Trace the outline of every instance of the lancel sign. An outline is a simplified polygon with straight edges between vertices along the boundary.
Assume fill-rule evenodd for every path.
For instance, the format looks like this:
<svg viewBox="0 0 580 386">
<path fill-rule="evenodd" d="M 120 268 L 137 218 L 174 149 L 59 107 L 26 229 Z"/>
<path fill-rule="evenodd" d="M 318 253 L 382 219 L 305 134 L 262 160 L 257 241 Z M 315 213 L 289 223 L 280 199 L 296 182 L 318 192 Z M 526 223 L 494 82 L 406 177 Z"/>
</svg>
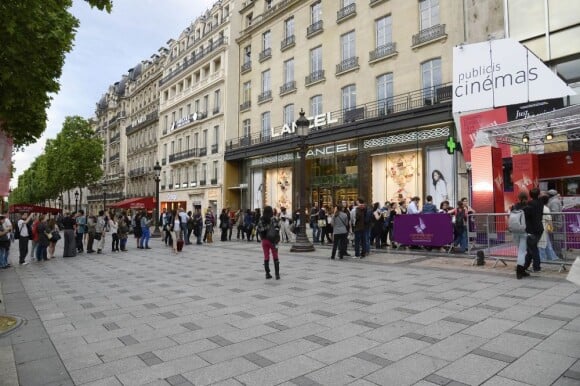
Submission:
<svg viewBox="0 0 580 386">
<path fill-rule="evenodd" d="M 337 119 L 333 119 L 330 112 L 306 118 L 309 120 L 310 124 L 309 128 L 312 129 L 312 128 L 325 126 L 333 123 L 337 123 L 338 121 Z M 282 136 L 286 134 L 290 134 L 295 133 L 297 127 L 295 121 L 290 125 L 286 124 L 285 123 L 279 131 L 275 131 L 275 129 L 271 127 L 271 137 L 278 137 Z"/>
<path fill-rule="evenodd" d="M 500 39 L 485 42 L 458 46 L 453 49 L 453 112 L 457 113 L 523 103 L 554 98 L 560 98 L 570 95 L 575 95 L 574 91 L 569 87 L 536 56 L 520 43 L 512 39 Z"/>
</svg>

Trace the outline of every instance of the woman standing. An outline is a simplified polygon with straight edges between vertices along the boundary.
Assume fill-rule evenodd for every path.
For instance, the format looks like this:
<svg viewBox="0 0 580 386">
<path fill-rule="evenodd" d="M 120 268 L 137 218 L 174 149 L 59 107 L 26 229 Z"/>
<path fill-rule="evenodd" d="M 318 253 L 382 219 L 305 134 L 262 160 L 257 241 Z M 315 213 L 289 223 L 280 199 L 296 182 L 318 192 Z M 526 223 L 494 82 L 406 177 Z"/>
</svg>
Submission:
<svg viewBox="0 0 580 386">
<path fill-rule="evenodd" d="M 257 229 L 257 225 L 262 215 L 261 216 L 261 212 L 260 208 L 256 208 L 254 213 L 254 217 L 253 219 L 254 223 L 254 227 L 256 227 Z M 256 231 L 255 234 L 256 236 L 256 240 L 259 244 L 260 240 L 260 236 L 259 232 Z"/>
<path fill-rule="evenodd" d="M 174 253 L 178 253 L 177 244 L 180 239 L 181 239 L 180 235 L 182 234 L 181 226 L 181 222 L 176 210 L 172 210 L 172 224 L 170 224 L 171 233 L 172 241 L 172 248 Z"/>
<path fill-rule="evenodd" d="M 150 226 L 151 222 L 149 218 L 148 219 L 147 214 L 145 210 L 143 210 L 141 214 L 140 222 L 142 235 L 140 241 L 140 245 L 141 249 L 152 249 L 149 247 L 150 231 Z"/>
<path fill-rule="evenodd" d="M 455 216 L 454 231 L 454 239 L 453 243 L 455 247 L 459 247 L 459 250 L 461 253 L 466 252 L 468 247 L 467 242 L 467 211 L 462 201 L 458 201 L 456 208 L 448 211 L 448 214 Z"/>
<path fill-rule="evenodd" d="M 48 259 L 53 259 L 54 257 L 55 247 L 58 241 L 61 237 L 59 231 L 60 233 L 60 230 L 55 219 L 54 218 L 50 220 L 49 219 L 47 232 L 50 232 L 52 237 L 51 237 L 49 241 L 48 252 Z"/>
<path fill-rule="evenodd" d="M 517 258 L 516 275 L 517 279 L 521 279 L 530 275 L 524 269 L 527 251 L 527 234 L 524 230 L 524 232 L 512 233 L 512 237 L 514 242 L 518 248 Z M 518 202 L 512 206 L 511 211 L 524 211 L 524 209 L 527 205 L 528 198 L 526 192 L 520 192 L 518 195 Z"/>
<path fill-rule="evenodd" d="M 132 225 L 133 229 L 134 237 L 136 241 L 136 246 L 137 248 L 141 248 L 140 240 L 142 236 L 141 223 L 141 217 L 139 212 L 136 212 L 133 216 L 132 221 Z"/>
<path fill-rule="evenodd" d="M 279 230 L 280 228 L 278 220 L 273 214 L 273 210 L 271 206 L 266 206 L 262 215 L 258 221 L 256 234 L 260 236 L 264 257 L 264 266 L 266 275 L 266 279 L 271 279 L 270 268 L 269 261 L 271 252 L 274 262 L 276 280 L 280 279 L 278 250 L 277 245 L 280 240 Z"/>
<path fill-rule="evenodd" d="M 244 230 L 246 234 L 246 238 L 249 243 L 251 241 L 251 237 L 253 230 L 253 225 L 254 223 L 253 218 L 253 214 L 251 210 L 249 209 L 248 208 L 244 217 Z"/>
<path fill-rule="evenodd" d="M 333 244 L 331 256 L 331 259 L 335 259 L 335 255 L 338 248 L 338 254 L 340 259 L 347 255 L 346 251 L 347 243 L 347 237 L 349 229 L 348 224 L 349 220 L 347 214 L 343 210 L 342 206 L 340 204 L 335 206 L 334 210 L 333 221 Z"/>
<path fill-rule="evenodd" d="M 40 215 L 38 224 L 37 225 L 37 234 L 38 238 L 36 252 L 36 257 L 37 261 L 48 261 L 47 254 L 47 249 L 49 245 L 48 230 L 49 230 L 46 221 L 45 215 Z"/>
<path fill-rule="evenodd" d="M 438 207 L 443 201 L 448 200 L 447 184 L 442 174 L 439 170 L 436 169 L 432 171 L 432 176 L 433 192 L 432 190 L 433 204 Z"/>
<path fill-rule="evenodd" d="M 112 216 L 109 220 L 109 228 L 112 238 L 112 252 L 117 252 L 120 250 L 119 247 L 118 225 L 118 223 L 114 216 Z"/>
<path fill-rule="evenodd" d="M 119 217 L 118 226 L 118 232 L 117 232 L 120 243 L 120 250 L 124 252 L 128 251 L 126 247 L 128 237 L 129 229 L 129 222 L 127 217 L 125 216 L 121 216 Z"/>
<path fill-rule="evenodd" d="M 227 241 L 228 232 L 229 224 L 230 219 L 226 209 L 224 207 L 221 212 L 220 216 L 219 216 L 221 236 L 220 240 L 223 241 Z"/>
<path fill-rule="evenodd" d="M 205 231 L 203 241 L 209 243 L 213 243 L 213 236 L 214 228 L 216 221 L 212 211 L 211 207 L 207 209 L 204 222 L 205 226 Z"/>
</svg>

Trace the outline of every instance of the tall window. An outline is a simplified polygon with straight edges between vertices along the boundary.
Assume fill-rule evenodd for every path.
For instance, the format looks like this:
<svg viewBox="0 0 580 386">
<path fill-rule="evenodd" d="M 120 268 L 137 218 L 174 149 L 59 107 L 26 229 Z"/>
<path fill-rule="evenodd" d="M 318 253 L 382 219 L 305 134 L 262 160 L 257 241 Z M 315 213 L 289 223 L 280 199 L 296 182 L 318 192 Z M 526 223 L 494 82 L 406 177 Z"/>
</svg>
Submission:
<svg viewBox="0 0 580 386">
<path fill-rule="evenodd" d="M 166 142 L 163 146 L 163 159 L 167 159 L 167 155 L 168 149 L 167 144 Z"/>
<path fill-rule="evenodd" d="M 429 104 L 433 102 L 433 99 L 435 95 L 435 87 L 442 84 L 441 62 L 441 58 L 436 58 L 421 64 L 421 70 L 422 84 L 425 103 Z"/>
<path fill-rule="evenodd" d="M 191 182 L 197 182 L 198 178 L 198 170 L 197 165 L 193 165 L 192 170 L 192 177 Z"/>
<path fill-rule="evenodd" d="M 209 96 L 207 95 L 205 95 L 203 99 L 203 112 L 206 113 L 208 112 L 209 104 Z"/>
<path fill-rule="evenodd" d="M 219 126 L 214 126 L 213 130 L 214 132 L 213 139 L 214 137 L 213 145 L 215 145 L 217 147 L 219 140 Z"/>
<path fill-rule="evenodd" d="M 214 112 L 220 112 L 221 108 L 221 92 L 219 89 L 214 92 Z"/>
<path fill-rule="evenodd" d="M 322 6 L 321 1 L 319 1 L 311 5 L 311 11 L 310 9 L 311 19 L 311 24 L 314 24 L 322 20 Z"/>
<path fill-rule="evenodd" d="M 207 181 L 207 165 L 208 164 L 204 163 L 202 165 L 202 179 L 203 181 Z"/>
<path fill-rule="evenodd" d="M 243 83 L 243 102 L 250 102 L 251 100 L 251 81 L 250 81 Z"/>
<path fill-rule="evenodd" d="M 180 138 L 179 137 L 178 142 L 177 152 L 181 152 L 182 150 L 182 138 Z"/>
<path fill-rule="evenodd" d="M 289 104 L 283 108 L 283 122 L 291 128 L 294 120 L 294 104 Z"/>
<path fill-rule="evenodd" d="M 262 73 L 262 90 L 261 88 L 262 93 L 264 93 L 271 90 L 271 73 L 269 69 L 263 72 Z"/>
<path fill-rule="evenodd" d="M 377 100 L 378 102 L 379 114 L 387 114 L 392 107 L 393 87 L 393 73 L 388 73 L 379 76 L 376 81 L 377 91 Z"/>
<path fill-rule="evenodd" d="M 271 48 L 271 32 L 269 31 L 267 31 L 262 34 L 262 50 L 264 51 Z"/>
<path fill-rule="evenodd" d="M 343 87 L 341 91 L 342 97 L 342 109 L 345 110 L 349 110 L 353 109 L 356 105 L 356 85 L 355 86 L 354 84 Z"/>
<path fill-rule="evenodd" d="M 318 46 L 310 50 L 310 70 L 311 74 L 314 73 L 318 73 L 316 72 L 322 71 L 322 46 Z"/>
<path fill-rule="evenodd" d="M 207 148 L 208 140 L 208 131 L 209 130 L 205 129 L 202 134 L 202 148 Z"/>
<path fill-rule="evenodd" d="M 251 132 L 251 121 L 250 119 L 246 119 L 243 121 L 243 125 L 242 130 L 243 128 L 242 136 L 245 137 L 249 137 Z"/>
<path fill-rule="evenodd" d="M 385 16 L 375 21 L 376 37 L 376 47 L 381 47 L 386 45 L 392 42 L 392 23 L 391 16 Z"/>
<path fill-rule="evenodd" d="M 262 137 L 265 138 L 270 138 L 271 134 L 271 128 L 270 111 L 262 113 L 261 118 L 261 129 Z"/>
<path fill-rule="evenodd" d="M 187 114 L 188 116 L 191 115 L 191 103 L 187 104 Z"/>
<path fill-rule="evenodd" d="M 287 38 L 294 36 L 294 17 L 290 17 L 289 19 L 285 20 L 284 25 L 284 37 Z"/>
<path fill-rule="evenodd" d="M 439 24 L 440 23 L 439 18 L 439 0 L 419 0 L 420 24 L 420 31 Z"/>
<path fill-rule="evenodd" d="M 293 58 L 284 62 L 284 84 L 294 81 L 294 60 Z"/>
<path fill-rule="evenodd" d="M 355 31 L 351 31 L 341 36 L 341 60 L 345 61 L 344 60 L 352 58 L 356 56 L 355 33 Z"/>
<path fill-rule="evenodd" d="M 215 160 L 214 162 L 213 160 L 213 168 L 212 179 L 217 180 L 218 178 L 219 165 L 219 161 Z"/>
<path fill-rule="evenodd" d="M 251 45 L 247 45 L 249 46 L 244 47 L 244 52 L 243 63 L 245 64 L 251 62 Z"/>
<path fill-rule="evenodd" d="M 317 95 L 310 98 L 310 115 L 314 117 L 315 116 L 323 114 L 322 97 L 322 95 Z"/>
<path fill-rule="evenodd" d="M 343 8 L 355 3 L 355 0 L 342 0 L 342 6 Z"/>
<path fill-rule="evenodd" d="M 199 133 L 195 133 L 194 136 L 194 149 L 198 149 L 199 147 Z"/>
<path fill-rule="evenodd" d="M 185 166 L 184 171 L 185 174 L 182 187 L 187 187 L 187 185 L 189 182 L 189 168 Z"/>
<path fill-rule="evenodd" d="M 189 135 L 184 139 L 186 139 L 185 144 L 186 142 L 186 150 L 190 150 L 190 137 Z"/>
</svg>

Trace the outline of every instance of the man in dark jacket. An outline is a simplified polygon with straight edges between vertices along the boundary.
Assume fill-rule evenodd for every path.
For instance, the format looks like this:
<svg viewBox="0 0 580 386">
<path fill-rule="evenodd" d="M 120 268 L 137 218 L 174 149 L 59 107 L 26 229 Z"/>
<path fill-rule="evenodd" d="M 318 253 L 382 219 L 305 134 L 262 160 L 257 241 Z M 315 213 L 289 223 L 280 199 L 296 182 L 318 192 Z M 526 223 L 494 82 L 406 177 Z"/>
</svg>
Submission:
<svg viewBox="0 0 580 386">
<path fill-rule="evenodd" d="M 538 243 L 542 235 L 543 231 L 542 216 L 543 218 L 543 205 L 539 199 L 540 191 L 538 188 L 533 188 L 530 192 L 530 200 L 524 210 L 526 222 L 527 244 L 527 253 L 524 268 L 528 269 L 531 263 L 534 272 L 538 272 L 541 270 L 540 263 L 540 259 L 538 247 Z"/>
<path fill-rule="evenodd" d="M 437 208 L 433 203 L 433 199 L 431 195 L 427 195 L 429 196 L 426 196 L 426 202 L 423 206 L 421 213 L 438 213 L 438 209 Z"/>
<path fill-rule="evenodd" d="M 368 244 L 367 233 L 368 226 L 365 222 L 366 213 L 367 209 L 363 198 L 358 198 L 357 203 L 358 204 L 355 210 L 354 232 L 355 238 L 355 258 L 364 258 L 369 252 L 368 248 Z"/>
</svg>

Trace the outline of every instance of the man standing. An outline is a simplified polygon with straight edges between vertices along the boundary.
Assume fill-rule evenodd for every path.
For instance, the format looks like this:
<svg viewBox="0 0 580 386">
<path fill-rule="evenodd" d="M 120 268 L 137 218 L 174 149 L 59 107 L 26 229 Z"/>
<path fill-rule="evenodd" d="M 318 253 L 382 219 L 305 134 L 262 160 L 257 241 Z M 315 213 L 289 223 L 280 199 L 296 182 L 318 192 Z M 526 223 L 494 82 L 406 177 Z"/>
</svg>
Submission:
<svg viewBox="0 0 580 386">
<path fill-rule="evenodd" d="M 537 188 L 533 188 L 530 192 L 530 200 L 524 210 L 526 222 L 527 244 L 527 251 L 524 269 L 528 269 L 531 263 L 534 272 L 538 272 L 541 270 L 540 263 L 540 259 L 538 247 L 538 243 L 542 235 L 544 229 L 543 228 L 542 220 L 543 216 L 543 205 L 539 199 L 540 190 Z"/>
<path fill-rule="evenodd" d="M 357 202 L 358 204 L 355 209 L 354 222 L 355 248 L 355 258 L 364 258 L 368 253 L 368 246 L 367 233 L 365 223 L 366 213 L 367 209 L 363 198 L 358 198 Z"/>
<path fill-rule="evenodd" d="M 553 232 L 549 233 L 550 241 L 555 252 L 557 256 L 561 259 L 563 258 L 562 250 L 563 238 L 563 228 L 564 218 L 562 214 L 563 208 L 561 198 L 557 191 L 552 189 L 547 192 L 549 197 L 549 200 L 547 205 L 550 210 L 552 221 L 553 228 Z"/>
<path fill-rule="evenodd" d="M 19 265 L 27 265 L 26 258 L 28 251 L 28 247 L 31 234 L 32 233 L 30 224 L 33 218 L 32 214 L 29 217 L 28 213 L 23 213 L 20 219 L 17 224 L 19 233 Z"/>
<path fill-rule="evenodd" d="M 184 241 L 185 244 L 187 245 L 191 244 L 187 236 L 188 231 L 187 230 L 187 225 L 189 217 L 183 208 L 179 208 L 178 216 L 180 220 L 180 229 L 182 233 L 182 237 Z"/>
<path fill-rule="evenodd" d="M 438 209 L 437 208 L 433 203 L 433 199 L 431 195 L 428 195 L 426 198 L 426 202 L 423 206 L 421 213 L 438 213 Z"/>
<path fill-rule="evenodd" d="M 105 211 L 100 210 L 96 221 L 95 230 L 95 240 L 98 240 L 97 247 L 97 254 L 101 254 L 105 244 L 105 240 L 106 228 L 107 220 L 105 215 Z M 140 224 L 136 225 L 140 227 Z"/>
<path fill-rule="evenodd" d="M 76 221 L 76 243 L 77 253 L 83 253 L 84 251 L 83 241 L 85 232 L 86 232 L 86 227 L 87 221 L 83 210 L 79 210 L 77 214 Z"/>
<path fill-rule="evenodd" d="M 313 234 L 313 243 L 319 243 L 320 239 L 320 233 L 321 233 L 320 229 L 318 225 L 319 214 L 319 210 L 317 204 L 318 203 L 314 203 L 310 211 L 310 226 L 312 230 Z"/>
<path fill-rule="evenodd" d="M 64 246 L 63 257 L 75 257 L 77 249 L 76 244 L 75 229 L 76 225 L 76 221 L 71 214 L 65 211 L 65 215 L 62 221 L 64 232 L 63 231 L 64 239 Z"/>
</svg>

